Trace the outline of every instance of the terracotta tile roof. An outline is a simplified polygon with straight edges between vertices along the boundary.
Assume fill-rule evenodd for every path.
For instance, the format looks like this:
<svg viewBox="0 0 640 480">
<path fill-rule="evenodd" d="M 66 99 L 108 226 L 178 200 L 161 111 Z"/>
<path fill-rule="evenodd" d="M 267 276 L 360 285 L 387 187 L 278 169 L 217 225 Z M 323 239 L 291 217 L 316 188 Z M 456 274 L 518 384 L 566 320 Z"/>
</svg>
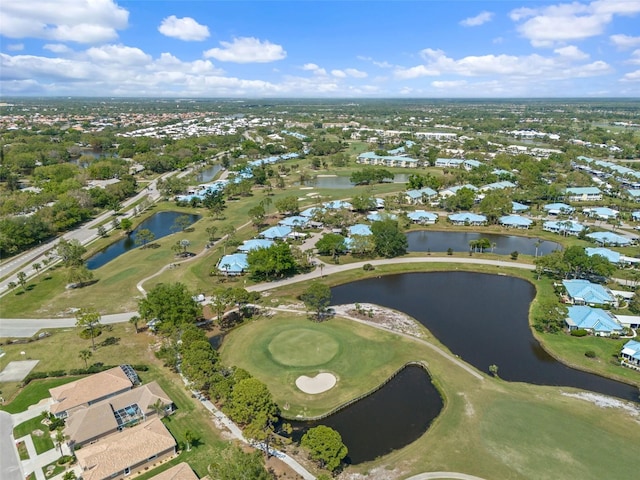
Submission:
<svg viewBox="0 0 640 480">
<path fill-rule="evenodd" d="M 152 405 L 159 400 L 164 405 L 169 405 L 173 403 L 170 398 L 155 381 L 114 396 L 89 406 L 85 405 L 79 406 L 69 410 L 66 422 L 65 433 L 71 440 L 79 444 L 92 440 L 111 433 L 119 427 L 114 412 L 134 404 L 138 406 L 145 417 L 155 414 Z"/>
<path fill-rule="evenodd" d="M 54 402 L 50 410 L 54 414 L 66 411 L 70 409 L 113 394 L 132 387 L 132 382 L 120 367 L 113 368 L 49 390 Z"/>
<path fill-rule="evenodd" d="M 186 462 L 182 462 L 163 472 L 150 478 L 149 480 L 198 480 L 197 476 Z"/>
<path fill-rule="evenodd" d="M 126 467 L 132 467 L 152 457 L 175 447 L 176 443 L 174 438 L 158 417 L 149 421 L 131 428 L 126 428 L 121 432 L 108 436 L 94 444 L 86 446 L 75 452 L 78 461 L 83 470 L 82 474 L 83 480 L 100 480 L 111 477 L 112 474 L 123 471 Z"/>
</svg>

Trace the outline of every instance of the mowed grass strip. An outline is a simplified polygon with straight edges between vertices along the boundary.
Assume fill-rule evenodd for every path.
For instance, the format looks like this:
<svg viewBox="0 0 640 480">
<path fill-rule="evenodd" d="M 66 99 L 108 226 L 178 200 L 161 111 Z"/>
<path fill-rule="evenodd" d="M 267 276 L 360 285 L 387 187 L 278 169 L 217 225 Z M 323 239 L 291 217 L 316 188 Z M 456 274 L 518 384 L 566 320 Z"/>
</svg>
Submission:
<svg viewBox="0 0 640 480">
<path fill-rule="evenodd" d="M 315 416 L 331 410 L 377 387 L 405 363 L 417 359 L 420 347 L 409 339 L 339 318 L 318 323 L 310 320 L 304 315 L 288 314 L 277 314 L 276 316 L 255 321 L 233 331 L 225 338 L 221 350 L 223 363 L 244 368 L 267 385 L 280 406 L 289 406 L 284 413 L 288 416 Z M 295 381 L 300 375 L 314 376 L 320 372 L 330 372 L 338 378 L 338 384 L 327 392 L 316 395 L 305 394 L 296 388 Z"/>
<path fill-rule="evenodd" d="M 48 426 L 42 423 L 43 418 L 42 416 L 38 416 L 22 423 L 14 428 L 14 438 L 20 438 L 30 434 L 36 451 L 39 455 L 54 448 L 54 444 L 51 438 Z"/>
</svg>

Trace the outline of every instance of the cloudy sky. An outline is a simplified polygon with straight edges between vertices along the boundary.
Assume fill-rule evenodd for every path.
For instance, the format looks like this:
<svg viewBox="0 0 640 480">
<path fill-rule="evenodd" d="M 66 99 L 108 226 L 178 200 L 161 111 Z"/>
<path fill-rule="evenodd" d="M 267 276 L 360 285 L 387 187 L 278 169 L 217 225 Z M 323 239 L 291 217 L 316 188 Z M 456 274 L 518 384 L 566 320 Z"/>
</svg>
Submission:
<svg viewBox="0 0 640 480">
<path fill-rule="evenodd" d="M 640 0 L 602 0 L 569 2 L 504 0 L 491 2 L 471 0 L 339 1 L 145 0 L 6 0 L 0 1 L 0 95 L 255 97 L 640 97 Z"/>
</svg>

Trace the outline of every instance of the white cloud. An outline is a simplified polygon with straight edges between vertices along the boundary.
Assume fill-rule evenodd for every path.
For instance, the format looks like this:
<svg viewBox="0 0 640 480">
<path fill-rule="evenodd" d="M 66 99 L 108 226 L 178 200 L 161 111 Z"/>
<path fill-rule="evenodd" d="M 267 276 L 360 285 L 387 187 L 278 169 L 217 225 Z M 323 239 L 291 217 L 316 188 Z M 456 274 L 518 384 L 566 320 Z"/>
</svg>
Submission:
<svg viewBox="0 0 640 480">
<path fill-rule="evenodd" d="M 234 38 L 233 42 L 220 42 L 222 48 L 213 48 L 204 52 L 205 57 L 211 57 L 221 61 L 237 63 L 266 63 L 284 59 L 287 55 L 282 46 L 272 43 L 267 40 L 263 41 L 252 37 L 241 37 L 239 38 Z"/>
<path fill-rule="evenodd" d="M 456 89 L 461 87 L 467 85 L 467 81 L 463 80 L 457 80 L 455 81 L 435 81 L 431 82 L 431 85 L 436 88 L 441 89 Z"/>
<path fill-rule="evenodd" d="M 122 45 L 102 45 L 104 46 L 90 48 L 86 52 L 87 57 L 95 64 L 106 65 L 135 66 L 139 67 L 149 64 L 152 60 L 151 56 L 143 52 L 141 49 Z"/>
<path fill-rule="evenodd" d="M 631 53 L 630 59 L 625 62 L 629 64 L 640 65 L 640 49 L 638 49 Z"/>
<path fill-rule="evenodd" d="M 316 75 L 325 76 L 327 73 L 325 69 L 321 67 L 314 63 L 308 63 L 302 66 L 302 70 L 307 71 L 313 72 Z"/>
<path fill-rule="evenodd" d="M 611 72 L 611 68 L 606 62 L 598 61 L 588 64 L 580 64 L 580 60 L 584 60 L 589 57 L 574 46 L 570 46 L 557 49 L 557 55 L 548 57 L 535 54 L 525 56 L 499 55 L 467 56 L 457 60 L 449 57 L 442 50 L 424 49 L 419 53 L 425 60 L 424 64 L 408 68 L 401 67 L 396 69 L 394 73 L 396 78 L 405 79 L 452 74 L 468 77 L 493 76 L 524 78 L 541 78 L 547 80 L 555 80 L 576 77 L 594 76 L 606 74 Z"/>
<path fill-rule="evenodd" d="M 197 21 L 190 17 L 177 18 L 174 14 L 162 20 L 161 24 L 158 28 L 159 32 L 166 36 L 176 38 L 185 41 L 202 41 L 209 37 L 210 33 L 207 26 L 199 24 Z"/>
<path fill-rule="evenodd" d="M 560 56 L 566 58 L 570 60 L 584 60 L 589 58 L 589 55 L 577 48 L 576 46 L 572 45 L 568 46 L 555 49 L 554 52 Z"/>
<path fill-rule="evenodd" d="M 7 46 L 7 50 L 10 51 L 20 51 L 24 50 L 24 44 L 20 43 L 15 43 L 17 44 L 8 44 Z"/>
<path fill-rule="evenodd" d="M 368 76 L 367 73 L 353 68 L 348 68 L 343 70 L 335 69 L 331 71 L 332 75 L 339 78 L 345 78 L 349 77 L 356 78 L 365 78 Z"/>
<path fill-rule="evenodd" d="M 467 27 L 479 26 L 492 20 L 494 15 L 492 12 L 484 11 L 479 14 L 473 17 L 466 18 L 460 22 L 460 25 Z"/>
<path fill-rule="evenodd" d="M 71 49 L 67 46 L 63 44 L 45 44 L 42 49 L 48 50 L 54 53 L 66 53 L 71 52 Z"/>
<path fill-rule="evenodd" d="M 622 34 L 611 35 L 610 38 L 611 42 L 620 49 L 624 49 L 633 48 L 640 45 L 640 36 L 635 37 Z"/>
<path fill-rule="evenodd" d="M 37 38 L 62 42 L 71 41 L 79 43 L 96 43 L 113 40 L 118 37 L 117 31 L 127 27 L 129 11 L 115 4 L 113 0 L 28 0 L 4 0 L 2 4 L 3 19 L 2 24 L 2 35 L 9 38 Z"/>
<path fill-rule="evenodd" d="M 625 82 L 640 82 L 640 70 L 635 70 L 637 71 L 627 73 L 622 77 L 620 81 Z"/>
<path fill-rule="evenodd" d="M 394 66 L 392 64 L 386 61 L 377 61 L 372 58 L 373 57 L 363 56 L 357 56 L 356 58 L 359 60 L 370 62 L 374 65 L 379 67 L 380 68 L 384 68 L 386 69 L 391 68 Z"/>
<path fill-rule="evenodd" d="M 510 12 L 510 18 L 515 22 L 522 22 L 517 27 L 518 32 L 530 41 L 533 46 L 542 47 L 550 47 L 558 43 L 585 39 L 602 34 L 615 15 L 633 16 L 640 11 L 640 0 L 602 0 L 585 4 L 576 2 L 545 6 L 538 8 L 519 8 Z"/>
</svg>

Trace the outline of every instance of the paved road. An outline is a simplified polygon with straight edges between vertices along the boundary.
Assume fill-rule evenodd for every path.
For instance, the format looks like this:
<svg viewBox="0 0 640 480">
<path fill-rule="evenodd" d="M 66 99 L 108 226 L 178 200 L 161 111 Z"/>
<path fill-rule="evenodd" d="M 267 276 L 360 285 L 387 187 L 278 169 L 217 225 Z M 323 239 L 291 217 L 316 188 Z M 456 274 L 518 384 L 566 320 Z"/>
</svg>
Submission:
<svg viewBox="0 0 640 480">
<path fill-rule="evenodd" d="M 21 464 L 13 436 L 13 420 L 12 415 L 0 410 L 0 477 L 3 480 L 24 480 L 24 475 L 21 468 Z"/>
<path fill-rule="evenodd" d="M 67 317 L 65 318 L 35 319 L 14 319 L 0 319 L 0 338 L 22 338 L 34 336 L 38 331 L 49 329 L 74 327 L 77 320 L 73 317 Z M 109 324 L 126 322 L 138 312 L 127 312 L 108 315 L 103 315 L 101 319 L 101 324 Z"/>
<path fill-rule="evenodd" d="M 54 239 L 41 246 L 35 248 L 4 262 L 0 266 L 0 277 L 6 277 L 0 283 L 0 295 L 6 293 L 8 283 L 12 281 L 17 283 L 17 272 L 22 271 L 26 273 L 29 278 L 37 273 L 33 268 L 33 264 L 37 261 L 42 262 L 42 257 L 56 246 L 60 239 Z M 97 225 L 110 219 L 113 217 L 114 211 L 111 210 L 102 214 L 96 218 L 82 225 L 76 229 L 66 233 L 61 237 L 67 240 L 77 240 L 84 245 L 90 243 L 98 238 L 97 231 Z M 148 196 L 153 203 L 160 198 L 160 194 L 156 188 L 157 181 L 176 174 L 176 172 L 170 172 L 163 175 L 150 183 L 148 187 L 134 196 L 123 202 L 123 210 L 145 197 Z M 121 218 L 130 217 L 133 215 L 133 210 L 122 215 Z M 104 225 L 107 230 L 111 229 L 111 225 L 108 223 Z"/>
</svg>

